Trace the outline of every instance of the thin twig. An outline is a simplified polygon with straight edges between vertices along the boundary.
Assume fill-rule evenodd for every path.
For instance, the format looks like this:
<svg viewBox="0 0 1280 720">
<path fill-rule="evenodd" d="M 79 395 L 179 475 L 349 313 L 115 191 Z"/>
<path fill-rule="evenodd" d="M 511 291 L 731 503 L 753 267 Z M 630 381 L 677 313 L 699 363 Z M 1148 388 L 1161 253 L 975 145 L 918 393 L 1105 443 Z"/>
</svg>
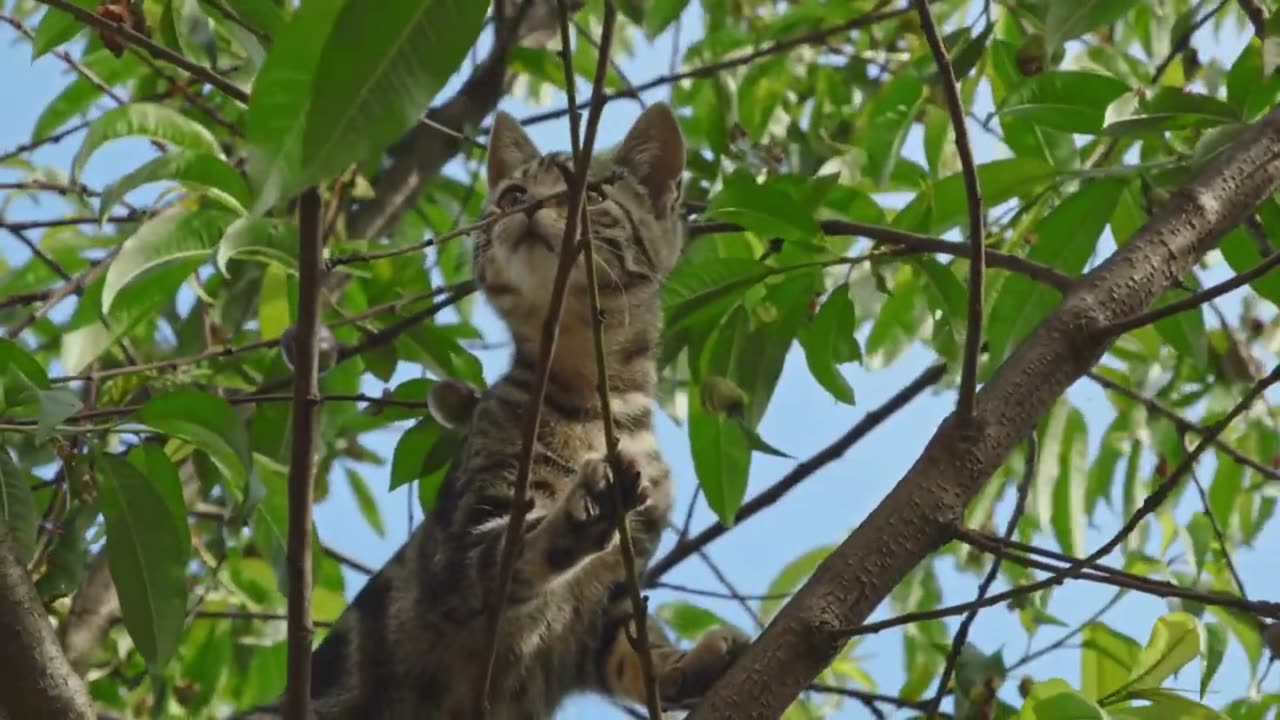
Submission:
<svg viewBox="0 0 1280 720">
<path fill-rule="evenodd" d="M 606 95 L 604 101 L 608 101 L 641 93 L 662 86 L 693 78 L 712 76 L 733 68 L 749 64 L 761 58 L 779 54 L 804 45 L 815 45 L 824 43 L 831 37 L 910 13 L 910 8 L 885 11 L 879 10 L 889 3 L 882 1 L 872 11 L 839 24 L 773 42 L 757 50 L 680 72 L 664 74 L 629 88 Z M 520 119 L 520 123 L 526 126 L 567 116 L 571 110 L 580 110 L 586 107 L 582 102 L 564 107 L 529 115 Z"/>
<path fill-rule="evenodd" d="M 966 258 L 972 257 L 972 247 L 968 243 L 943 239 L 909 232 L 889 227 L 839 220 L 822 220 L 819 224 L 824 233 L 831 236 L 859 236 L 899 248 L 925 253 L 937 253 Z M 985 253 L 988 265 L 1021 274 L 1065 293 L 1074 282 L 1073 278 L 1053 268 L 1019 256 L 988 249 Z M 690 224 L 689 237 L 720 233 L 740 232 L 745 229 L 736 223 L 715 221 Z"/>
<path fill-rule="evenodd" d="M 577 254 L 577 239 L 585 194 L 587 172 L 604 102 L 602 93 L 593 92 L 580 154 L 570 191 L 559 260 L 550 295 L 547 314 L 542 327 L 538 357 L 535 365 L 534 382 L 522 430 L 522 446 L 517 468 L 511 513 L 504 533 L 497 588 L 492 596 L 485 642 L 485 657 L 475 705 L 481 718 L 488 716 L 489 694 L 501 620 L 527 513 L 529 509 L 528 488 L 534 446 L 541 417 L 542 404 L 549 380 L 551 363 L 558 337 L 568 278 Z"/>
<path fill-rule="evenodd" d="M 1073 560 L 1065 567 L 1054 569 L 1048 577 L 988 598 L 948 609 L 906 614 L 888 621 L 863 625 L 845 629 L 851 635 L 861 635 L 904 623 L 945 617 L 967 611 L 975 607 L 988 607 L 1006 600 L 1060 584 L 1069 578 L 1082 576 L 1082 571 L 1096 563 L 1122 543 L 1144 519 L 1160 506 L 1216 437 L 1237 417 L 1241 414 L 1269 387 L 1280 379 L 1280 364 L 1265 377 L 1254 384 L 1244 397 L 1221 419 L 1212 426 L 1210 431 L 1144 501 L 1113 536 L 1087 557 Z M 1216 604 L 1242 609 L 1247 608 L 1254 614 L 1280 620 L 1280 603 L 1250 603 L 1242 599 L 1222 598 Z M 956 537 L 961 537 L 965 531 L 957 528 Z M 1101 575 L 1097 577 L 1106 583 L 1107 576 Z"/>
<path fill-rule="evenodd" d="M 929 7 L 928 0 L 914 0 L 921 27 L 934 58 L 951 120 L 968 206 L 970 255 L 968 285 L 967 325 L 957 405 L 959 419 L 966 422 L 974 416 L 983 316 L 983 288 L 985 269 L 985 251 L 982 200 L 976 169 L 965 120 L 965 113 L 953 67 Z"/>
<path fill-rule="evenodd" d="M 945 374 L 946 364 L 936 364 L 926 370 L 879 406 L 871 410 L 841 437 L 811 457 L 800 463 L 775 483 L 742 504 L 735 516 L 733 528 L 740 527 L 745 520 L 777 502 L 788 492 L 823 467 L 841 457 L 854 445 L 925 390 L 938 382 Z M 664 574 L 694 553 L 730 530 L 717 521 L 690 538 L 679 542 L 665 555 L 652 564 L 646 574 L 645 585 L 650 586 Z"/>
<path fill-rule="evenodd" d="M 610 487 L 616 518 L 619 551 L 627 581 L 635 630 L 635 650 L 640 660 L 645 690 L 645 701 L 650 720 L 662 720 L 662 710 L 648 637 L 647 599 L 641 595 L 628 515 L 624 504 L 622 482 L 624 467 L 618 452 L 618 439 L 614 425 L 608 385 L 608 375 L 603 326 L 604 315 L 601 307 L 589 215 L 580 202 L 579 209 L 581 215 L 578 245 L 582 248 L 587 279 L 599 399 L 607 459 L 611 469 Z M 613 0 L 605 0 L 603 23 L 591 98 L 602 98 L 609 64 L 609 54 L 617 12 Z M 564 0 L 557 0 L 560 18 L 561 48 L 568 103 L 575 106 L 575 76 L 572 63 L 569 12 Z M 578 147 L 579 115 L 574 113 L 569 116 L 571 143 L 575 165 L 575 181 L 585 183 L 590 161 L 588 150 Z M 603 101 L 592 103 L 592 112 L 598 117 Z"/>
<path fill-rule="evenodd" d="M 1203 512 L 1209 521 L 1229 572 L 1234 581 L 1241 596 L 1247 599 L 1248 595 L 1242 577 L 1239 573 L 1235 564 L 1222 526 L 1213 510 L 1207 493 L 1197 473 L 1192 469 L 1191 478 L 1202 505 Z"/>
<path fill-rule="evenodd" d="M 1102 387 L 1124 396 L 1142 405 L 1149 411 L 1163 416 L 1173 422 L 1180 431 L 1190 431 L 1202 437 L 1210 436 L 1210 429 L 1183 416 L 1154 397 L 1150 397 L 1110 379 L 1094 370 L 1089 370 L 1085 376 Z M 1251 469 L 1272 481 L 1280 481 L 1280 472 L 1259 460 L 1246 455 L 1215 436 L 1212 443 L 1216 449 L 1237 463 Z"/>
<path fill-rule="evenodd" d="M 285 709 L 287 720 L 307 720 L 310 716 L 311 655 L 314 626 L 311 616 L 311 594 L 312 576 L 311 549 L 315 433 L 318 358 L 316 338 L 319 321 L 320 289 L 323 279 L 322 208 L 319 188 L 311 187 L 301 193 L 299 200 L 298 318 L 293 342 L 295 351 L 292 420 L 292 449 L 288 480 L 288 508 L 289 522 L 286 560 L 288 579 L 287 675 Z"/>
<path fill-rule="evenodd" d="M 976 619 L 979 609 L 975 608 L 963 617 L 957 630 L 940 676 L 937 691 L 929 705 L 927 713 L 930 718 L 936 718 L 943 698 L 948 693 L 950 682 L 973 623 Z M 1004 538 L 1011 539 L 1024 512 L 1031 482 L 1034 477 L 1037 463 L 1037 443 L 1035 433 L 1028 434 L 1026 445 L 1026 458 L 1022 476 L 1018 485 L 1016 499 L 1005 529 Z M 1002 558 L 998 556 L 993 559 L 986 575 L 981 582 L 975 599 L 980 601 L 986 597 L 999 573 Z"/>
</svg>

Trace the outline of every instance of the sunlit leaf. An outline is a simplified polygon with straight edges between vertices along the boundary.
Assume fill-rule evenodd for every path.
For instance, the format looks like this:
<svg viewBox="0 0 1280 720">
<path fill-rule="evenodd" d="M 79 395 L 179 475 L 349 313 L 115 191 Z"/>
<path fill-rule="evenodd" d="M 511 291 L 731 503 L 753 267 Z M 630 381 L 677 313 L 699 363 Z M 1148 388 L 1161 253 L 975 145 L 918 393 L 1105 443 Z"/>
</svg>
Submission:
<svg viewBox="0 0 1280 720">
<path fill-rule="evenodd" d="M 174 261 L 208 257 L 235 216 L 226 211 L 204 208 L 188 210 L 180 210 L 159 215 L 140 226 L 136 232 L 125 241 L 120 251 L 108 268 L 102 295 L 102 311 L 110 314 L 114 300 L 124 287 L 158 265 Z"/>
<path fill-rule="evenodd" d="M 128 137 L 142 136 L 168 143 L 179 148 L 207 153 L 222 159 L 223 155 L 220 145 L 212 133 L 201 124 L 171 107 L 151 102 L 133 102 L 106 111 L 91 124 L 72 162 L 71 177 L 79 177 L 85 165 L 96 150 L 107 142 Z"/>
</svg>

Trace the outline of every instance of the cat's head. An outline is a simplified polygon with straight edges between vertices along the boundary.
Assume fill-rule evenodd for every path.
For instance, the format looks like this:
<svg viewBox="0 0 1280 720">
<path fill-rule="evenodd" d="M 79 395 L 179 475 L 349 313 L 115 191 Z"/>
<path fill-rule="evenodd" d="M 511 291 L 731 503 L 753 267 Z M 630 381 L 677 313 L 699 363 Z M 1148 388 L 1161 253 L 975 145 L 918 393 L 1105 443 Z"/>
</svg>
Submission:
<svg viewBox="0 0 1280 720">
<path fill-rule="evenodd" d="M 683 244 L 683 226 L 678 209 L 686 146 L 675 116 L 666 104 L 654 104 L 639 116 L 619 146 L 609 153 L 593 157 L 585 203 L 587 209 L 602 303 L 612 311 L 621 303 L 629 309 L 654 305 L 660 284 L 678 260 Z M 491 129 L 487 167 L 489 192 L 484 211 L 485 217 L 559 194 L 538 208 L 508 215 L 477 234 L 474 253 L 474 275 L 492 305 L 516 329 L 537 332 L 526 325 L 540 326 L 550 300 L 568 213 L 567 185 L 573 174 L 573 162 L 569 153 L 541 153 L 513 117 L 499 111 Z M 565 311 L 579 316 L 589 297 L 584 257 L 578 256 L 566 290 Z"/>
</svg>

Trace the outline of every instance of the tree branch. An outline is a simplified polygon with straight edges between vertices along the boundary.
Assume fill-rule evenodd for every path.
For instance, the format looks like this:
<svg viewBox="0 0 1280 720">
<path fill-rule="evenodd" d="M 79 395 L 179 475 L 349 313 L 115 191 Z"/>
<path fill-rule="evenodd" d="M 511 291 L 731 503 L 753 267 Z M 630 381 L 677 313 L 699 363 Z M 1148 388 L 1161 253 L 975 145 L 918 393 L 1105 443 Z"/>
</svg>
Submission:
<svg viewBox="0 0 1280 720">
<path fill-rule="evenodd" d="M 1280 185 L 1280 110 L 1276 108 L 1211 160 L 1188 186 L 1174 194 L 1122 248 L 1075 284 L 1060 305 L 1012 354 L 978 393 L 978 410 L 972 423 L 960 423 L 954 413 L 944 421 L 912 468 L 874 511 L 820 566 L 764 632 L 689 715 L 690 720 L 718 717 L 775 719 L 844 645 L 845 629 L 861 624 L 892 588 L 948 536 L 948 530 L 1013 447 L 1071 384 L 1097 362 L 1113 340 L 1098 331 L 1119 319 L 1141 312 Z"/>
<path fill-rule="evenodd" d="M 969 223 L 969 237 L 970 251 L 967 324 L 957 407 L 959 416 L 965 420 L 974 414 L 974 407 L 983 320 L 983 291 L 985 264 L 984 224 L 981 193 L 965 120 L 965 113 L 953 67 L 926 0 L 914 0 L 922 31 L 930 48 L 937 68 L 951 121 L 966 194 Z M 937 712 L 935 700 L 932 712 Z"/>
<path fill-rule="evenodd" d="M 311 616 L 312 561 L 311 556 L 312 509 L 314 486 L 318 355 L 316 339 L 319 322 L 319 303 L 323 269 L 322 205 L 318 187 L 303 190 L 299 200 L 299 262 L 298 317 L 294 339 L 294 371 L 292 425 L 292 450 L 288 478 L 288 514 L 289 520 L 286 561 L 288 579 L 287 678 L 285 708 L 288 720 L 307 720 L 311 717 L 310 704 L 311 657 L 314 626 Z"/>
<path fill-rule="evenodd" d="M 96 716 L 86 687 L 61 651 L 45 610 L 25 568 L 16 555 L 5 523 L 0 523 L 0 647 L 4 648 L 4 671 L 0 673 L 0 714 L 16 720 L 27 718 L 54 718 L 70 720 L 91 719 Z"/>
</svg>

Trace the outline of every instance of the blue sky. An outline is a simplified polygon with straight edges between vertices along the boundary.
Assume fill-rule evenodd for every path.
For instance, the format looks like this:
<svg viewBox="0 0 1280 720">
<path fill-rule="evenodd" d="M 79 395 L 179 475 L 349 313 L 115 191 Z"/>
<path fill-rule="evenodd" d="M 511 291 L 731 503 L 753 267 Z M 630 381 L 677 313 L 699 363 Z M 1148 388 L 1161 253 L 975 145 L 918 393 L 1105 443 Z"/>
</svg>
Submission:
<svg viewBox="0 0 1280 720">
<path fill-rule="evenodd" d="M 755 517 L 707 548 L 712 557 L 743 593 L 762 593 L 783 565 L 811 548 L 840 542 L 883 497 L 912 464 L 954 401 L 954 393 L 929 391 L 840 459 L 817 473 L 770 510 Z M 856 408 L 837 404 L 811 378 L 798 348 L 792 351 L 760 431 L 769 442 L 801 459 L 819 450 L 935 360 L 918 345 L 891 366 L 873 371 L 847 365 L 843 372 L 858 394 Z M 334 478 L 329 498 L 317 508 L 316 521 L 324 540 L 369 564 L 378 565 L 404 540 L 408 533 L 407 490 L 385 493 L 387 469 L 365 473 L 380 499 L 387 536 L 378 538 L 359 517 L 345 482 Z M 62 63 L 50 55 L 32 64 L 28 45 L 6 27 L 0 30 L 0 71 L 5 79 L 5 102 L 0 104 L 0 152 L 27 141 L 35 118 L 47 101 L 71 79 Z M 904 678 L 900 630 L 865 639 L 856 653 L 880 692 L 895 694 Z M 677 518 L 682 517 L 696 482 L 685 430 L 661 416 L 657 434 L 674 470 L 678 491 Z M 82 179 L 98 188 L 149 158 L 153 151 L 144 143 L 121 141 L 106 146 L 95 155 Z M 1007 659 L 1020 658 L 1027 644 L 1015 617 L 999 606 L 981 614 L 971 635 L 989 652 L 1004 644 Z M 1128 595 L 1107 617 L 1107 622 L 1144 642 L 1155 619 L 1166 610 L 1162 600 Z M 1108 588 L 1074 585 L 1058 590 L 1049 609 L 1069 624 L 1088 616 L 1111 596 Z M 1098 388 L 1086 382 L 1075 385 L 1069 395 L 1088 421 L 1091 453 L 1113 413 Z M 670 32 L 649 46 L 638 36 L 639 53 L 623 67 L 636 82 L 666 72 L 672 39 Z M 1235 556 L 1253 598 L 1280 597 L 1280 579 L 1255 550 Z M 1234 644 L 1207 700 L 1216 704 L 1242 695 L 1247 685 L 1244 656 Z M 606 108 L 597 148 L 618 142 L 640 109 L 634 101 L 617 101 Z M 1079 679 L 1078 652 L 1070 650 L 1048 656 L 1022 670 L 1038 678 L 1060 676 L 1075 684 Z M 978 578 L 954 572 L 949 561 L 938 567 L 946 604 L 971 600 Z M 794 461 L 758 455 L 752 461 L 749 495 L 763 489 L 790 469 Z M 666 580 L 701 588 L 722 589 L 705 565 L 694 557 L 668 575 Z M 599 699 L 582 698 L 568 703 L 558 717 L 567 720 L 624 717 Z M 1213 42 L 1206 31 L 1196 45 L 1202 54 L 1233 60 L 1244 41 L 1237 33 Z M 35 157 L 66 172 L 81 136 L 77 135 L 58 145 L 42 149 Z M 531 135 L 543 149 L 567 147 L 566 125 L 556 121 L 531 128 Z M 732 601 L 694 599 L 744 628 L 755 631 L 752 620 Z M 1090 548 L 1108 538 L 1118 518 L 1103 509 L 1087 537 Z M 508 360 L 506 348 L 479 352 L 489 379 L 501 374 Z M 389 458 L 399 431 L 378 433 L 368 439 L 372 448 Z M 501 106 L 517 116 L 563 102 L 559 96 L 536 106 L 508 99 Z M 489 340 L 505 341 L 505 332 L 482 306 L 480 324 Z M 27 254 L 11 237 L 0 236 L 0 250 L 13 263 Z M 975 153 L 981 162 L 996 154 L 988 136 L 974 132 Z M 701 20 L 693 9 L 686 13 L 683 46 L 696 39 Z M 50 211 L 23 202 L 9 208 L 10 220 Z M 693 514 L 693 528 L 706 527 L 715 517 L 701 502 Z M 1198 672 L 1191 666 L 1173 684 L 1183 688 L 1197 688 Z M 1273 525 L 1260 539 L 1259 547 L 1276 549 L 1280 533 Z M 867 718 L 866 709 L 848 702 L 837 718 Z M 651 593 L 653 607 L 680 596 L 662 590 Z M 906 153 L 920 157 L 919 134 L 909 140 Z M 1051 628 L 1037 635 L 1035 648 L 1058 635 Z M 414 369 L 403 367 L 391 384 L 416 376 Z M 666 99 L 668 92 L 664 87 L 646 95 L 646 100 Z M 358 590 L 360 577 L 349 573 L 348 591 Z M 382 386 L 371 380 L 365 390 L 377 395 Z M 1002 527 L 1008 502 L 996 518 Z M 45 201 L 57 207 L 58 199 L 49 195 Z M 0 180 L 13 174 L 0 168 Z M 1229 315 L 1239 299 L 1227 303 Z M 887 617 L 883 607 L 873 617 Z M 1039 540 L 1054 547 L 1052 537 Z"/>
</svg>

